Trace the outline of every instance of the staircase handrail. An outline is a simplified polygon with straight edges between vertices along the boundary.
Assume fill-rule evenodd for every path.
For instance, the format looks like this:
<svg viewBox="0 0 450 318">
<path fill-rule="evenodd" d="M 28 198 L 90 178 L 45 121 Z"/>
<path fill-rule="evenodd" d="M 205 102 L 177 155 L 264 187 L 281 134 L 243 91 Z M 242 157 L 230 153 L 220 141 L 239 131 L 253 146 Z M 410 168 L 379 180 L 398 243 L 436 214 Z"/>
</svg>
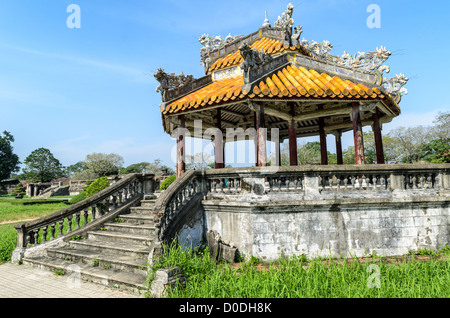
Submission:
<svg viewBox="0 0 450 318">
<path fill-rule="evenodd" d="M 17 232 L 17 245 L 16 252 L 22 255 L 17 259 L 21 259 L 26 248 L 31 244 L 35 245 L 48 243 L 56 238 L 56 224 L 58 224 L 58 238 L 62 238 L 72 236 L 74 232 L 87 225 L 95 221 L 105 218 L 113 212 L 118 209 L 137 198 L 143 198 L 145 194 L 153 192 L 154 174 L 128 174 L 120 180 L 103 190 L 86 199 L 54 213 L 29 222 L 14 225 Z M 65 234 L 62 233 L 63 225 L 66 218 L 68 222 L 68 228 Z M 46 240 L 47 234 L 49 226 L 51 235 L 50 239 Z M 39 243 L 39 239 L 41 229 L 43 233 L 43 240 Z M 89 223 L 87 221 L 90 209 L 92 217 Z M 82 214 L 84 218 L 84 224 L 80 223 Z M 75 225 L 75 229 L 71 228 Z"/>
</svg>

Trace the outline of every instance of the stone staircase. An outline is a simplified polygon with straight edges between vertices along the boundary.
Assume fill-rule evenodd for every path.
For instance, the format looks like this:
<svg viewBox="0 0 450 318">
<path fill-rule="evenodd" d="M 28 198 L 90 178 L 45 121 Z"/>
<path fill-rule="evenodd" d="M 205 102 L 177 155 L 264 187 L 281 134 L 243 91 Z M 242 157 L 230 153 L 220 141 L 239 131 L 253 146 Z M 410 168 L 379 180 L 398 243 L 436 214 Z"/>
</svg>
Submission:
<svg viewBox="0 0 450 318">
<path fill-rule="evenodd" d="M 156 235 L 156 228 L 154 223 L 153 208 L 156 200 L 142 200 L 140 206 L 130 208 L 127 214 L 121 214 L 114 222 L 106 223 L 98 230 L 88 232 L 87 238 L 83 238 L 76 240 L 70 240 L 68 246 L 57 248 L 47 248 L 45 256 L 36 256 L 23 259 L 23 263 L 51 271 L 63 271 L 67 275 L 73 275 L 70 273 L 79 273 L 82 280 L 88 281 L 137 293 L 143 293 L 146 289 L 145 283 L 147 276 L 147 260 Z"/>
</svg>

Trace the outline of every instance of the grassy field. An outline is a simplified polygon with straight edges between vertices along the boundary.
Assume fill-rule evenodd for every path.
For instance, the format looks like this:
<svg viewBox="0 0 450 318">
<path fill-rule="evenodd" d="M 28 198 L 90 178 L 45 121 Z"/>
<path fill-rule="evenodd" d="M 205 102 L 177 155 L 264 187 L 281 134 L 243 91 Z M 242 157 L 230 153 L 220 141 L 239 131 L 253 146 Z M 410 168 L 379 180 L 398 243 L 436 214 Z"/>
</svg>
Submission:
<svg viewBox="0 0 450 318">
<path fill-rule="evenodd" d="M 170 292 L 169 297 L 180 298 L 418 298 L 450 298 L 450 263 L 448 251 L 442 254 L 435 254 L 426 261 L 417 261 L 417 255 L 409 255 L 391 265 L 385 258 L 370 259 L 365 262 L 355 259 L 351 262 L 345 259 L 338 261 L 334 259 L 325 260 L 321 259 L 310 260 L 306 261 L 302 258 L 281 259 L 273 264 L 264 266 L 255 266 L 254 262 L 248 262 L 237 265 L 222 263 L 216 264 L 210 261 L 208 251 L 185 252 L 178 248 L 172 247 L 169 253 L 153 266 L 153 270 L 149 277 L 149 281 L 156 270 L 161 267 L 180 266 L 187 281 L 185 288 L 176 288 Z"/>
<path fill-rule="evenodd" d="M 17 240 L 16 235 L 16 231 L 14 227 L 14 223 L 20 223 L 24 220 L 29 220 L 39 218 L 43 216 L 48 215 L 67 207 L 68 206 L 64 202 L 49 204 L 40 204 L 26 205 L 32 200 L 27 198 L 19 200 L 6 196 L 0 196 L 0 264 L 10 261 L 12 251 L 15 249 Z"/>
</svg>

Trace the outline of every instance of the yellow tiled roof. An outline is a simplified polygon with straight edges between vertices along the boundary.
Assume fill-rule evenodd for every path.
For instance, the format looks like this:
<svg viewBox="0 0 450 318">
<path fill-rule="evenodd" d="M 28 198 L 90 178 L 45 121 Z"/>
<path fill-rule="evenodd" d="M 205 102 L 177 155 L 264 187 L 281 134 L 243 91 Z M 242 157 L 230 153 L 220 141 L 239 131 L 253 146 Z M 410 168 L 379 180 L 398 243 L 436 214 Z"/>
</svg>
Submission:
<svg viewBox="0 0 450 318">
<path fill-rule="evenodd" d="M 242 76 L 214 82 L 167 105 L 162 111 L 163 114 L 172 114 L 200 108 L 236 100 L 247 98 L 315 98 L 369 100 L 390 98 L 387 96 L 376 87 L 370 88 L 362 84 L 356 84 L 348 80 L 344 80 L 336 76 L 331 76 L 325 73 L 319 73 L 312 69 L 308 69 L 291 64 L 285 67 L 276 73 L 262 80 L 253 87 L 252 91 L 246 91 L 241 89 L 245 83 Z M 393 103 L 395 107 L 399 109 L 397 104 Z"/>
<path fill-rule="evenodd" d="M 287 50 L 297 51 L 305 55 L 310 56 L 300 45 L 292 46 L 284 45 L 282 40 L 271 39 L 264 37 L 259 40 L 253 43 L 250 47 L 255 50 L 259 51 L 262 49 L 265 53 L 274 54 L 282 53 Z M 243 62 L 243 59 L 241 55 L 239 49 L 237 51 L 217 60 L 211 65 L 207 71 L 207 73 L 231 66 L 237 65 Z"/>
</svg>

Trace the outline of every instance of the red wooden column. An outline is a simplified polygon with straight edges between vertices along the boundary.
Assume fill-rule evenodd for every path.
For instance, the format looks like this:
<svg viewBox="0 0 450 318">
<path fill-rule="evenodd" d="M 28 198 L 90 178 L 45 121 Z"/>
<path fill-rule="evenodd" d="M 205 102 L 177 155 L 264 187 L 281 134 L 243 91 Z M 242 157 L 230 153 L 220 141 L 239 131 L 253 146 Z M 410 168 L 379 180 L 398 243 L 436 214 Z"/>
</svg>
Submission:
<svg viewBox="0 0 450 318">
<path fill-rule="evenodd" d="M 224 146 L 222 133 L 221 128 L 221 112 L 220 108 L 217 109 L 216 118 L 216 124 L 217 132 L 214 137 L 214 141 L 215 145 L 214 149 L 215 157 L 215 169 L 219 169 L 224 168 Z"/>
<path fill-rule="evenodd" d="M 354 140 L 355 154 L 355 158 L 356 164 L 361 165 L 365 164 L 364 146 L 362 126 L 360 110 L 359 106 L 359 102 L 352 102 L 352 112 L 353 128 Z"/>
<path fill-rule="evenodd" d="M 383 164 L 385 163 L 384 158 L 384 152 L 382 139 L 381 128 L 379 120 L 379 111 L 377 107 L 372 117 L 373 119 L 373 124 L 372 128 L 373 128 L 375 142 L 377 159 L 377 164 Z"/>
<path fill-rule="evenodd" d="M 321 165 L 328 165 L 328 161 L 327 144 L 325 129 L 324 130 L 325 125 L 324 121 L 324 117 L 320 117 L 319 119 L 318 117 L 319 131 L 320 140 L 321 158 Z M 318 108 L 319 111 L 323 109 L 323 105 L 319 105 Z"/>
<path fill-rule="evenodd" d="M 288 132 L 289 130 L 289 154 L 290 166 L 297 166 L 298 164 L 298 156 L 297 141 L 296 124 L 295 120 L 290 120 Z M 295 104 L 291 102 L 290 104 L 289 102 L 290 108 L 290 112 L 291 116 L 295 116 Z"/>
<path fill-rule="evenodd" d="M 267 166 L 267 151 L 266 147 L 267 137 L 267 132 L 265 128 L 265 121 L 264 106 L 261 104 L 259 104 L 259 109 L 255 110 L 256 114 L 257 144 L 257 167 Z"/>
<path fill-rule="evenodd" d="M 320 138 L 321 158 L 321 165 L 328 165 L 328 161 L 327 144 L 326 135 L 324 127 L 324 118 L 322 117 L 320 117 L 318 121 L 319 121 L 319 132 Z"/>
<path fill-rule="evenodd" d="M 180 122 L 180 123 L 177 136 L 177 155 L 176 174 L 177 178 L 181 177 L 184 174 L 185 170 L 185 115 L 179 115 L 178 118 Z"/>
<path fill-rule="evenodd" d="M 341 131 L 337 131 L 335 135 L 336 145 L 337 164 L 339 165 L 343 165 L 343 160 L 342 145 L 341 136 L 342 138 L 342 133 Z"/>
</svg>

